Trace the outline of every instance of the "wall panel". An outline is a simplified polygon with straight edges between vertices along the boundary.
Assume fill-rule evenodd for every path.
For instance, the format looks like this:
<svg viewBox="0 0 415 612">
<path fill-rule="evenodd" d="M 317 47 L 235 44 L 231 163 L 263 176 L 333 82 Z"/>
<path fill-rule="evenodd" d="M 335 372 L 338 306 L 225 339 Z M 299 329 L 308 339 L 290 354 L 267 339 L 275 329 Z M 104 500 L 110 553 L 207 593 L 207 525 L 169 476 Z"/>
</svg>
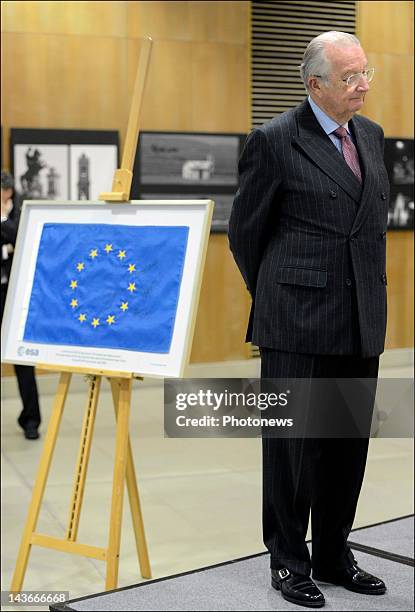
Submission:
<svg viewBox="0 0 415 612">
<path fill-rule="evenodd" d="M 107 36 L 124 38 L 126 29 L 127 3 L 114 1 L 97 2 L 85 1 L 28 1 L 6 1 L 1 3 L 2 13 L 2 31 L 39 34 L 81 35 L 103 37 Z"/>
<path fill-rule="evenodd" d="M 248 26 L 249 2 L 221 1 L 210 2 L 206 1 L 173 1 L 169 0 L 158 2 L 127 2 L 128 18 L 128 37 L 141 38 L 150 35 L 155 39 L 191 41 L 225 42 L 229 44 L 246 44 L 248 35 Z"/>
<path fill-rule="evenodd" d="M 365 51 L 372 53 L 384 53 L 406 55 L 410 53 L 413 49 L 413 13 L 414 7 L 412 1 L 382 1 L 368 0 L 357 2 L 358 16 L 358 33 L 364 42 Z"/>
<path fill-rule="evenodd" d="M 409 55 L 403 55 L 383 53 L 367 53 L 369 64 L 375 67 L 375 76 L 370 86 L 370 90 L 367 96 L 362 114 L 381 124 L 387 137 L 400 137 L 413 138 L 414 118 L 413 108 L 414 104 L 413 81 L 413 72 L 414 64 L 413 57 Z"/>
<path fill-rule="evenodd" d="M 210 42 L 225 42 L 229 44 L 246 44 L 248 35 L 249 20 L 249 2 L 217 1 L 213 11 L 211 2 L 199 0 L 188 2 L 190 27 L 195 40 L 206 40 Z"/>
<path fill-rule="evenodd" d="M 189 17 L 188 2 L 182 1 L 168 1 L 148 2 L 127 2 L 128 19 L 127 20 L 127 36 L 130 38 L 143 38 L 147 36 L 151 36 L 155 39 L 178 40 L 187 41 L 192 40 L 192 33 L 189 27 Z"/>
<path fill-rule="evenodd" d="M 414 287 L 413 283 L 414 265 L 414 244 L 412 232 L 405 231 L 401 232 L 389 232 L 387 240 L 388 316 L 386 343 L 386 348 L 408 347 L 413 346 L 414 324 Z"/>
<path fill-rule="evenodd" d="M 248 57 L 248 49 L 242 45 L 231 45 L 222 43 L 196 42 L 191 43 L 168 40 L 155 40 L 153 44 L 152 60 L 149 72 L 146 93 L 142 111 L 142 129 L 206 131 L 245 132 L 249 129 L 249 106 L 244 102 L 249 96 L 248 80 L 242 76 L 247 73 Z M 129 39 L 128 44 L 127 60 L 128 82 L 128 98 L 132 95 L 141 39 Z"/>
<path fill-rule="evenodd" d="M 3 122 L 9 127 L 68 128 L 95 129 L 116 129 L 125 123 L 128 103 L 125 93 L 125 42 L 117 37 L 96 37 L 66 36 L 51 34 L 11 33 L 3 33 Z"/>
<path fill-rule="evenodd" d="M 190 130 L 191 104 L 191 44 L 172 40 L 156 40 L 153 44 L 151 63 L 149 69 L 145 98 L 143 103 L 141 119 L 141 127 L 145 130 Z M 129 39 L 128 44 L 128 69 L 127 100 L 131 99 L 139 56 L 139 49 L 142 41 L 138 39 Z"/>
<path fill-rule="evenodd" d="M 221 43 L 201 43 L 192 45 L 192 72 L 193 104 L 191 109 L 193 130 L 197 124 L 206 131 L 243 132 L 249 131 L 249 88 L 247 76 L 248 56 L 248 49 L 241 45 L 229 45 Z"/>
<path fill-rule="evenodd" d="M 357 2 L 357 33 L 368 56 L 369 61 L 375 68 L 375 76 L 363 108 L 363 114 L 382 125 L 386 137 L 413 138 L 413 90 L 414 86 L 413 67 L 413 2 L 379 2 L 371 1 Z M 413 241 L 413 233 L 408 231 L 392 231 L 388 233 L 387 250 L 388 302 L 388 320 L 386 342 L 386 348 L 412 347 L 414 342 L 414 325 L 413 320 L 414 298 L 413 280 L 414 276 Z"/>
</svg>

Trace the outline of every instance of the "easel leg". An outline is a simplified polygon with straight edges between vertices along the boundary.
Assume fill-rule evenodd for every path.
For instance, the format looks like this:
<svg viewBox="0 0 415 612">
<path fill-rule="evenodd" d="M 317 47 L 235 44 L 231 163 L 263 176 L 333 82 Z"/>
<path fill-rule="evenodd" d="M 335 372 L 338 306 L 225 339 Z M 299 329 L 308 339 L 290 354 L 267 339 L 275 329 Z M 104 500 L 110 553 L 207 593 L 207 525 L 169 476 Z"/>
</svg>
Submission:
<svg viewBox="0 0 415 612">
<path fill-rule="evenodd" d="M 126 473 L 127 488 L 128 492 L 137 551 L 142 578 L 150 579 L 152 577 L 147 545 L 145 534 L 144 525 L 137 483 L 130 437 L 128 437 L 128 451 Z M 119 380 L 115 379 L 111 379 L 111 387 L 113 396 L 116 419 L 118 419 L 119 385 Z"/>
<path fill-rule="evenodd" d="M 80 516 L 84 493 L 87 472 L 90 454 L 94 426 L 99 394 L 100 390 L 101 376 L 92 376 L 90 382 L 90 386 L 87 403 L 81 434 L 80 445 L 79 449 L 71 502 L 69 519 L 66 537 L 67 540 L 75 542 L 77 538 Z"/>
<path fill-rule="evenodd" d="M 32 497 L 24 530 L 12 582 L 10 589 L 12 591 L 20 591 L 22 587 L 31 548 L 31 538 L 36 526 L 52 458 L 63 411 L 71 379 L 71 373 L 62 373 L 60 379 L 46 435 L 43 449 L 33 490 Z"/>
<path fill-rule="evenodd" d="M 128 447 L 129 416 L 131 399 L 132 379 L 120 379 L 117 427 L 113 486 L 110 525 L 109 541 L 107 561 L 106 590 L 117 588 L 122 515 L 123 497 L 126 471 Z"/>
</svg>

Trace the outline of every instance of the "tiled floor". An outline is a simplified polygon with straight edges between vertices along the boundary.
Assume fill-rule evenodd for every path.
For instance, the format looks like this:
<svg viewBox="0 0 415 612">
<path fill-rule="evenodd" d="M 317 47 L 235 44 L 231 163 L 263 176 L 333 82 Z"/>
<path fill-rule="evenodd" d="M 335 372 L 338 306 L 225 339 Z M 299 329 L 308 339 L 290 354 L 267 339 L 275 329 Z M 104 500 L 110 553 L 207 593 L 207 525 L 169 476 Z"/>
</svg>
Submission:
<svg viewBox="0 0 415 612">
<path fill-rule="evenodd" d="M 185 571 L 264 551 L 261 536 L 261 496 L 260 439 L 166 439 L 163 432 L 163 387 L 144 386 L 137 381 L 134 388 L 130 429 L 152 568 L 154 578 Z M 20 404 L 16 397 L 7 397 L 2 404 L 2 590 L 9 588 L 44 437 L 37 441 L 26 441 L 15 423 Z M 365 478 L 354 527 L 368 525 L 413 512 L 413 445 L 410 439 L 372 439 Z M 106 546 L 108 534 L 114 447 L 114 418 L 108 384 L 105 380 L 99 404 L 78 541 L 96 546 Z M 69 394 L 37 529 L 41 533 L 63 537 L 67 525 L 72 482 L 87 391 L 82 392 L 82 383 L 79 378 L 74 391 Z M 35 547 L 31 553 L 24 586 L 25 590 L 69 590 L 71 598 L 105 590 L 105 566 L 103 562 Z M 119 587 L 136 583 L 140 581 L 127 495 L 125 497 L 119 578 Z M 54 395 L 41 396 L 43 420 L 42 431 L 45 432 Z M 394 368 L 382 371 L 382 376 L 411 376 L 411 369 Z M 220 377 L 228 375 L 222 366 Z"/>
</svg>

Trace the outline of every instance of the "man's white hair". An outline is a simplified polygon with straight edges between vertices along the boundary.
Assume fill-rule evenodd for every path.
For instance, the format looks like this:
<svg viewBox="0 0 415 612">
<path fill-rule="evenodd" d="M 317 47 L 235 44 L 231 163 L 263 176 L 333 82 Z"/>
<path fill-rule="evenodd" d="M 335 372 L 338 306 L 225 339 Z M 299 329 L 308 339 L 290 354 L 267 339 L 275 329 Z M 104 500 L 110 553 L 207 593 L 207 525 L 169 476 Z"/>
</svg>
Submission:
<svg viewBox="0 0 415 612">
<path fill-rule="evenodd" d="M 313 75 L 319 75 L 325 80 L 327 80 L 331 66 L 325 52 L 327 43 L 340 47 L 353 46 L 361 46 L 357 37 L 349 33 L 334 31 L 329 31 L 319 35 L 311 40 L 306 49 L 303 56 L 303 61 L 300 67 L 300 73 L 306 89 L 309 92 L 308 83 L 309 78 Z"/>
</svg>

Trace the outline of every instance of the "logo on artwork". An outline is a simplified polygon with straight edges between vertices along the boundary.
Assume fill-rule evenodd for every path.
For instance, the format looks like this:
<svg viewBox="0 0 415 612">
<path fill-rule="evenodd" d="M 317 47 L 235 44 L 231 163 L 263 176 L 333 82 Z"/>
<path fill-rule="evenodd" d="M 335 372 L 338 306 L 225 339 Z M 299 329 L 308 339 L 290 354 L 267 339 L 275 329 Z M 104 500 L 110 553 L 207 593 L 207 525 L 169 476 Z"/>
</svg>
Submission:
<svg viewBox="0 0 415 612">
<path fill-rule="evenodd" d="M 20 346 L 17 351 L 18 355 L 21 356 L 37 356 L 39 355 L 39 351 L 38 349 L 28 348 L 23 347 L 25 346 Z"/>
</svg>

